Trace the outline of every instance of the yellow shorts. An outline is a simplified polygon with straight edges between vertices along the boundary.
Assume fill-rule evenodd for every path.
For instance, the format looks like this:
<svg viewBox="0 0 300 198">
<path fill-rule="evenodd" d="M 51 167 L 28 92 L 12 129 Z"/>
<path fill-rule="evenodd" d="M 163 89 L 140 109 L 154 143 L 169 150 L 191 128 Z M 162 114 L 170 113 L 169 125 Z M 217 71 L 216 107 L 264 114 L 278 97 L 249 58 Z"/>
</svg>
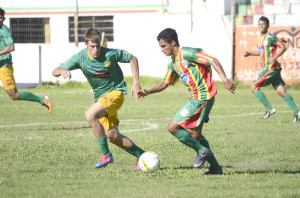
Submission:
<svg viewBox="0 0 300 198">
<path fill-rule="evenodd" d="M 13 71 L 14 72 L 13 66 L 9 66 L 7 67 L 0 67 L 0 79 L 2 82 L 4 89 L 7 90 L 16 88 L 16 84 L 15 79 L 13 75 Z"/>
<path fill-rule="evenodd" d="M 107 131 L 116 124 L 118 125 L 119 124 L 119 120 L 117 114 L 117 112 L 121 107 L 124 101 L 124 94 L 120 91 L 111 91 L 97 100 L 100 104 L 102 104 L 106 111 L 108 115 L 107 117 L 103 117 L 99 119 L 99 121 L 103 126 L 105 130 L 106 131 Z"/>
</svg>

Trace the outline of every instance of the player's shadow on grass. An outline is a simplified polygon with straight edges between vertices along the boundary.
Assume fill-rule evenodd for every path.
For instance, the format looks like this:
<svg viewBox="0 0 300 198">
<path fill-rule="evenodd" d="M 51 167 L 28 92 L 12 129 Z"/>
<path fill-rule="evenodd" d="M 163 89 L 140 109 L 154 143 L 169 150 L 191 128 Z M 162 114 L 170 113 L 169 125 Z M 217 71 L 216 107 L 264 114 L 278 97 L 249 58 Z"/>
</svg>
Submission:
<svg viewBox="0 0 300 198">
<path fill-rule="evenodd" d="M 51 130 L 58 131 L 56 130 L 67 131 L 74 131 L 79 130 L 92 128 L 89 126 L 83 126 L 75 127 L 69 126 L 71 127 L 54 127 L 50 129 L 48 128 L 38 128 L 40 129 L 34 128 L 30 128 L 26 129 L 29 130 L 36 131 L 34 130 L 43 131 L 47 131 Z"/>
<path fill-rule="evenodd" d="M 181 166 L 177 167 L 165 167 L 158 169 L 161 170 L 169 170 L 173 169 L 176 170 L 181 169 L 182 170 L 193 169 L 193 167 L 191 166 Z"/>
<path fill-rule="evenodd" d="M 252 170 L 246 169 L 248 170 L 238 170 L 228 174 L 264 174 L 273 173 L 288 174 L 300 174 L 300 170 L 291 171 L 285 170 Z"/>
</svg>

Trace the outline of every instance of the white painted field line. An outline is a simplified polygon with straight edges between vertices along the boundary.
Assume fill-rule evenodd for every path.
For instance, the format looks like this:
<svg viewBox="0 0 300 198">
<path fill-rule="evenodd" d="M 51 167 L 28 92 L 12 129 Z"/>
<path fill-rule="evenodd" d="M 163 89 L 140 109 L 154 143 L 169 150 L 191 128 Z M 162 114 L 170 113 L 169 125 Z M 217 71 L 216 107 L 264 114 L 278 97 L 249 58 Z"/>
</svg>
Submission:
<svg viewBox="0 0 300 198">
<path fill-rule="evenodd" d="M 80 133 L 80 134 L 66 136 L 42 137 L 31 136 L 27 137 L 21 137 L 5 138 L 1 138 L 0 136 L 0 141 L 11 141 L 28 140 L 35 140 L 52 139 L 50 140 L 56 139 L 60 139 L 76 137 L 93 136 L 93 134 L 92 133 L 84 134 Z M 134 132 L 151 130 L 159 128 L 158 124 L 147 122 L 143 123 L 141 123 L 139 124 L 146 127 L 136 129 L 124 130 L 121 131 L 121 133 L 130 133 Z M 38 123 L 34 123 L 29 126 L 35 125 L 38 125 Z M 81 122 L 76 122 L 78 123 L 83 123 Z M 42 124 L 46 124 L 48 123 L 44 123 Z M 76 123 L 75 122 L 71 122 L 74 123 Z"/>
<path fill-rule="evenodd" d="M 51 123 L 34 123 L 20 124 L 4 125 L 0 125 L 0 128 L 21 127 L 19 126 L 33 126 L 48 125 L 67 124 L 87 124 L 87 122 L 53 122 Z M 263 113 L 264 112 L 257 113 L 258 112 L 254 113 L 240 114 L 228 115 L 224 115 L 210 116 L 210 118 L 219 118 L 236 117 L 241 117 L 257 115 L 262 115 Z M 152 118 L 150 119 L 137 119 L 121 120 L 121 124 L 123 122 L 131 122 L 144 121 L 148 122 L 148 121 L 167 120 L 173 119 L 171 118 Z M 292 111 L 280 111 L 276 113 L 292 113 Z"/>
<path fill-rule="evenodd" d="M 0 128 L 6 128 L 15 127 L 30 126 L 35 126 L 50 125 L 65 124 L 84 124 L 88 122 L 54 122 L 52 123 L 33 123 L 21 124 L 5 125 L 0 125 Z"/>
</svg>

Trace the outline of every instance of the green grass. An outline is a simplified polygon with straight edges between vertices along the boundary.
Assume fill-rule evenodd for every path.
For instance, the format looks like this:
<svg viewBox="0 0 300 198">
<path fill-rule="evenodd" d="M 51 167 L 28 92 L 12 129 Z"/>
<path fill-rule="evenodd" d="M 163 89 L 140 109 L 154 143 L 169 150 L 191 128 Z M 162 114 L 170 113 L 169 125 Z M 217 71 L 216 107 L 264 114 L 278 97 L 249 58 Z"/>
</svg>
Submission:
<svg viewBox="0 0 300 198">
<path fill-rule="evenodd" d="M 99 150 L 91 129 L 85 121 L 84 113 L 93 102 L 93 96 L 87 83 L 70 82 L 64 85 L 58 86 L 48 84 L 27 90 L 38 95 L 48 95 L 53 105 L 53 114 L 51 115 L 37 103 L 10 100 L 4 90 L 0 87 L 0 197 L 148 197 L 300 197 L 300 157 L 300 137 L 299 133 L 300 123 L 292 123 L 293 114 L 283 99 L 278 96 L 272 88 L 262 89 L 272 105 L 277 108 L 278 112 L 265 122 L 261 120 L 265 110 L 252 94 L 249 86 L 239 84 L 235 95 L 227 93 L 222 84 L 218 83 L 218 93 L 215 104 L 210 115 L 210 122 L 204 125 L 203 133 L 209 141 L 216 157 L 223 167 L 224 175 L 212 176 L 205 176 L 200 174 L 206 169 L 192 169 L 191 165 L 196 155 L 194 151 L 177 141 L 167 130 L 168 123 L 179 109 L 186 103 L 188 96 L 186 88 L 179 81 L 175 87 L 170 87 L 163 92 L 146 97 L 143 101 L 136 103 L 134 99 L 127 95 L 123 106 L 119 112 L 121 122 L 119 127 L 122 132 L 145 150 L 155 151 L 161 157 L 161 169 L 153 173 L 135 172 L 131 171 L 135 164 L 135 158 L 113 145 L 108 144 L 116 162 L 102 169 L 94 169 L 94 163 L 99 159 Z M 159 82 L 159 78 L 141 77 L 141 85 L 148 89 Z M 300 93 L 298 88 L 290 87 L 288 89 L 298 106 L 300 105 Z M 131 89 L 131 79 L 127 77 L 129 86 Z"/>
</svg>

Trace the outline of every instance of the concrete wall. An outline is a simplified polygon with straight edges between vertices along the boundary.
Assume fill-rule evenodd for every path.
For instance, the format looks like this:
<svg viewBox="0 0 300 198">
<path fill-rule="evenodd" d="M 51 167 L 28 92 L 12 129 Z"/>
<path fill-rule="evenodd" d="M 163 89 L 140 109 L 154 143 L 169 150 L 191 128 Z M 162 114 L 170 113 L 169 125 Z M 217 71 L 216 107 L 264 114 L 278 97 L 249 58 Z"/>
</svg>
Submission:
<svg viewBox="0 0 300 198">
<path fill-rule="evenodd" d="M 140 75 L 163 77 L 166 71 L 167 57 L 161 53 L 156 38 L 157 34 L 163 29 L 169 27 L 176 29 L 179 36 L 179 41 L 182 46 L 186 46 L 203 48 L 206 52 L 217 58 L 223 66 L 228 77 L 231 77 L 232 54 L 230 22 L 223 17 L 223 1 L 213 0 L 204 2 L 200 0 L 187 1 L 173 0 L 166 1 L 156 0 L 131 0 L 125 1 L 119 0 L 103 1 L 105 0 L 91 1 L 78 0 L 79 11 L 91 7 L 100 5 L 104 7 L 125 5 L 123 6 L 145 6 L 145 9 L 139 12 L 121 12 L 114 10 L 103 12 L 87 13 L 81 12 L 79 16 L 98 15 L 114 15 L 114 42 L 108 42 L 108 47 L 113 48 L 125 49 L 138 57 L 140 66 Z M 78 49 L 73 43 L 69 43 L 68 38 L 68 17 L 73 16 L 73 12 L 58 13 L 51 13 L 50 11 L 38 12 L 37 8 L 67 8 L 71 10 L 75 8 L 75 0 L 67 0 L 63 1 L 53 0 L 44 1 L 36 0 L 0 0 L 0 4 L 7 12 L 5 24 L 9 27 L 9 18 L 36 17 L 50 17 L 50 44 L 15 44 L 16 50 L 12 53 L 15 71 L 15 78 L 18 83 L 34 83 L 38 82 L 39 54 L 39 45 L 41 48 L 42 82 L 58 80 L 51 75 L 52 70 L 71 56 L 85 47 L 83 43 L 80 43 Z M 86 80 L 80 71 L 72 71 L 73 80 L 84 81 Z M 129 64 L 122 64 L 121 66 L 125 75 L 131 76 L 131 72 Z M 157 11 L 148 11 L 149 7 L 160 5 L 163 1 L 165 4 L 165 13 L 158 6 Z M 218 75 L 214 72 L 214 79 L 219 81 Z M 59 81 L 64 81 L 60 77 Z"/>
</svg>

